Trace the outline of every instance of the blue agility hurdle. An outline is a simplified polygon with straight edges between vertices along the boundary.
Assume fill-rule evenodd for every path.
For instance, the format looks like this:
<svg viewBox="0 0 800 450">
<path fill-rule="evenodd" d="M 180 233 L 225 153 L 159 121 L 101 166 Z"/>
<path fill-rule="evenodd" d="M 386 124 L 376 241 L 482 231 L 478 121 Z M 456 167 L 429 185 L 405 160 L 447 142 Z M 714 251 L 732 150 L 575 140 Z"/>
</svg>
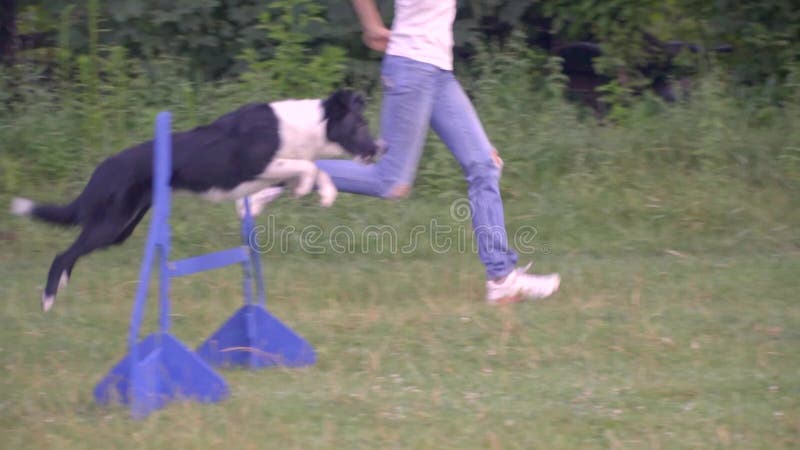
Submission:
<svg viewBox="0 0 800 450">
<path fill-rule="evenodd" d="M 254 223 L 247 200 L 241 228 L 243 246 L 177 261 L 169 261 L 170 241 L 169 215 L 171 198 L 170 179 L 172 158 L 170 112 L 160 112 L 156 120 L 154 145 L 153 214 L 144 251 L 131 319 L 128 345 L 129 353 L 110 370 L 94 389 L 95 400 L 102 405 L 115 401 L 129 406 L 134 417 L 140 418 L 176 399 L 190 399 L 202 402 L 216 402 L 228 397 L 229 389 L 225 381 L 212 367 L 235 366 L 254 369 L 278 365 L 296 367 L 314 364 L 316 357 L 313 347 L 300 336 L 268 312 L 266 308 L 266 293 L 259 255 L 250 245 Z M 169 287 L 171 278 L 189 275 L 238 263 L 243 269 L 243 293 L 245 304 L 193 352 L 169 333 L 170 319 Z M 139 341 L 139 333 L 144 314 L 150 277 L 155 260 L 159 267 L 159 331 Z"/>
</svg>

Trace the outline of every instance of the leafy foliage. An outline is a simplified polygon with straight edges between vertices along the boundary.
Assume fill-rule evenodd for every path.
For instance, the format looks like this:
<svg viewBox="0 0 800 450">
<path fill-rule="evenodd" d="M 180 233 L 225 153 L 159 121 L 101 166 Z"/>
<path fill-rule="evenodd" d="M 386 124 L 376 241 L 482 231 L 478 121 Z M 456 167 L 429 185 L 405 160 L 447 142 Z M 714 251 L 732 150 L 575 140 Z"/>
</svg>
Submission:
<svg viewBox="0 0 800 450">
<path fill-rule="evenodd" d="M 800 9 L 790 0 L 747 1 L 655 0 L 545 0 L 534 2 L 527 0 L 458 0 L 459 12 L 454 28 L 457 46 L 474 46 L 487 38 L 508 38 L 513 30 L 524 31 L 530 42 L 539 45 L 572 40 L 590 40 L 602 46 L 603 56 L 597 59 L 598 70 L 626 85 L 608 88 L 618 93 L 631 88 L 635 90 L 644 78 L 653 78 L 652 68 L 682 62 L 696 67 L 698 58 L 677 58 L 664 44 L 673 40 L 695 43 L 695 49 L 708 50 L 724 44 L 733 50 L 718 59 L 718 63 L 734 71 L 736 80 L 750 84 L 780 85 L 800 58 Z M 187 59 L 187 71 L 211 78 L 240 73 L 243 67 L 239 58 L 246 49 L 254 49 L 262 56 L 271 56 L 275 40 L 266 37 L 261 15 L 289 5 L 299 10 L 309 7 L 309 2 L 238 0 L 105 0 L 101 1 L 31 0 L 21 8 L 20 31 L 57 31 L 66 18 L 69 22 L 67 38 L 71 49 L 82 53 L 94 45 L 123 45 L 132 56 L 145 60 L 166 56 L 177 56 Z M 360 27 L 348 1 L 320 0 L 312 2 L 316 17 L 328 20 L 293 24 L 291 32 L 306 36 L 301 45 L 316 49 L 328 45 L 344 48 L 353 59 L 368 60 L 376 57 L 360 44 Z M 378 0 L 386 22 L 391 20 L 393 0 Z M 92 35 L 85 22 L 93 17 L 99 22 L 98 35 Z"/>
<path fill-rule="evenodd" d="M 326 22 L 321 16 L 323 9 L 312 0 L 282 0 L 273 2 L 269 9 L 261 14 L 257 28 L 266 32 L 266 38 L 270 45 L 270 52 L 260 52 L 254 48 L 245 49 L 239 58 L 247 64 L 250 70 L 243 74 L 243 79 L 257 91 L 264 91 L 273 97 L 298 97 L 318 95 L 327 92 L 340 83 L 344 75 L 345 55 L 342 49 L 327 44 L 314 51 L 310 48 L 311 36 L 304 31 Z"/>
<path fill-rule="evenodd" d="M 710 2 L 695 0 L 686 0 L 684 8 L 692 10 L 700 17 L 706 18 L 708 39 L 713 42 L 725 42 L 731 44 L 734 50 L 725 58 L 739 81 L 750 83 L 768 82 L 773 86 L 786 79 L 793 67 L 800 63 L 800 10 L 796 2 L 779 0 L 751 0 L 743 1 L 721 0 Z"/>
<path fill-rule="evenodd" d="M 67 1 L 31 1 L 22 14 L 29 19 L 24 22 L 41 31 L 55 31 L 64 20 L 68 21 L 68 34 L 71 50 L 79 52 L 90 51 L 90 47 L 98 42 L 109 45 L 122 45 L 135 57 L 146 60 L 169 56 L 185 58 L 188 62 L 187 73 L 198 73 L 205 78 L 215 78 L 240 72 L 242 66 L 236 60 L 246 48 L 253 48 L 264 54 L 272 51 L 274 42 L 265 35 L 265 30 L 280 38 L 276 29 L 271 29 L 261 21 L 262 15 L 286 8 L 300 10 L 314 9 L 313 16 L 322 18 L 326 10 L 324 2 L 317 2 L 276 0 L 272 1 L 242 0 L 178 0 L 167 2 L 156 0 L 114 0 L 69 2 Z M 291 29 L 295 36 L 304 35 L 303 46 L 315 46 L 319 37 L 330 38 L 337 36 L 336 27 L 315 20 L 307 23 L 294 22 Z M 100 8 L 100 27 L 87 27 L 83 19 L 92 18 L 92 4 Z M 354 32 L 355 19 L 351 18 L 350 30 Z M 353 13 L 346 4 L 348 16 Z M 65 18 L 63 11 L 70 11 Z M 91 29 L 100 32 L 93 35 Z"/>
</svg>

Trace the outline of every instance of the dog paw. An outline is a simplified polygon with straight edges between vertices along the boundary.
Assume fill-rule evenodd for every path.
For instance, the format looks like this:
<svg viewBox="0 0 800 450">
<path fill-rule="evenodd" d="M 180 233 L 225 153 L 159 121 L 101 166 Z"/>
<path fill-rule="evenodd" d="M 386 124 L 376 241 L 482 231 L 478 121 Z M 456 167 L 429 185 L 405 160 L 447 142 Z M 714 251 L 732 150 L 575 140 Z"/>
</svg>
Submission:
<svg viewBox="0 0 800 450">
<path fill-rule="evenodd" d="M 317 180 L 318 192 L 320 196 L 320 202 L 321 206 L 326 207 L 332 206 L 336 199 L 338 194 L 338 190 L 326 172 L 320 170 L 317 175 Z"/>
<path fill-rule="evenodd" d="M 244 218 L 246 214 L 246 211 L 243 198 L 238 200 L 236 200 L 235 205 L 237 213 L 240 219 Z"/>
<path fill-rule="evenodd" d="M 250 197 L 251 213 L 253 217 L 257 216 L 265 209 L 267 204 L 276 200 L 283 194 L 283 187 L 269 187 L 262 190 Z"/>
<path fill-rule="evenodd" d="M 320 201 L 320 205 L 325 208 L 332 206 L 336 199 L 338 195 L 338 191 L 334 187 L 334 189 L 319 189 Z"/>
<path fill-rule="evenodd" d="M 28 199 L 17 197 L 12 199 L 10 210 L 11 213 L 18 216 L 29 216 L 32 212 L 35 206 L 34 202 Z"/>
<path fill-rule="evenodd" d="M 55 295 L 49 295 L 49 297 L 46 293 L 42 295 L 41 304 L 42 311 L 46 313 L 47 312 L 53 307 L 55 300 Z"/>
<path fill-rule="evenodd" d="M 306 179 L 304 178 L 299 181 L 292 194 L 296 197 L 302 197 L 311 193 L 314 187 L 314 179 L 310 178 Z"/>
</svg>

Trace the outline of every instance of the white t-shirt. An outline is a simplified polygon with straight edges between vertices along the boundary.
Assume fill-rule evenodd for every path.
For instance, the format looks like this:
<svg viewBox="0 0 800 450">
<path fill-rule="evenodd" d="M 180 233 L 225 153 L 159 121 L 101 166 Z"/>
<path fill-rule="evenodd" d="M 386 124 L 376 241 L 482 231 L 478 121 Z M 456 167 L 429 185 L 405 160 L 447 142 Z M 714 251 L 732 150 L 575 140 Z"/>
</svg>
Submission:
<svg viewBox="0 0 800 450">
<path fill-rule="evenodd" d="M 453 58 L 452 54 L 453 40 L 453 33 L 452 28 L 456 13 L 456 0 L 395 0 L 395 13 L 386 54 L 399 56 L 434 65 L 445 70 L 453 70 Z"/>
</svg>

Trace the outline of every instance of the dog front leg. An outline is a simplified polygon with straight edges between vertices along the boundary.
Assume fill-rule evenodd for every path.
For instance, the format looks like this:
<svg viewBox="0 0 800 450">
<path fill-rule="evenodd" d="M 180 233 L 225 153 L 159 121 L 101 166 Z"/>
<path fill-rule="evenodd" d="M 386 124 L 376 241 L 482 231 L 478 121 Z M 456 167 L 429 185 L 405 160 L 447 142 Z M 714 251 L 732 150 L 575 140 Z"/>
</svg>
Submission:
<svg viewBox="0 0 800 450">
<path fill-rule="evenodd" d="M 327 173 L 322 170 L 319 170 L 316 179 L 316 184 L 320 197 L 320 202 L 321 206 L 326 207 L 332 206 L 338 194 L 338 190 Z"/>
<path fill-rule="evenodd" d="M 320 197 L 320 205 L 324 207 L 331 207 L 338 195 L 338 190 L 328 174 L 318 168 L 312 163 L 314 167 L 313 171 L 309 170 L 301 173 L 294 189 L 294 194 L 297 198 L 308 194 L 316 187 Z"/>
<path fill-rule="evenodd" d="M 268 168 L 265 172 L 265 177 L 278 182 L 282 181 L 287 182 L 296 181 L 293 191 L 295 197 L 305 196 L 314 190 L 315 186 L 318 190 L 320 195 L 320 204 L 325 207 L 331 206 L 337 197 L 338 191 L 328 174 L 318 169 L 313 162 L 304 160 L 276 159 Z"/>
<path fill-rule="evenodd" d="M 256 216 L 261 212 L 266 204 L 275 200 L 281 195 L 283 188 L 273 186 L 279 183 L 283 183 L 287 186 L 293 186 L 293 193 L 296 198 L 309 194 L 314 188 L 315 184 L 319 189 L 321 198 L 320 202 L 322 206 L 328 207 L 334 202 L 338 192 L 327 174 L 318 169 L 312 161 L 280 158 L 273 161 L 259 177 L 272 186 L 261 190 L 249 196 L 251 215 Z M 244 216 L 244 207 L 243 200 L 239 199 L 236 204 L 240 216 Z"/>
<path fill-rule="evenodd" d="M 293 193 L 295 197 L 302 197 L 309 194 L 313 191 L 317 175 L 320 171 L 313 162 L 307 161 L 297 161 L 297 163 L 306 163 L 304 164 L 297 164 L 297 182 L 294 188 Z"/>
<path fill-rule="evenodd" d="M 280 197 L 283 192 L 283 187 L 277 186 L 270 186 L 246 197 L 249 201 L 250 213 L 253 217 L 257 216 L 262 212 L 266 205 Z M 236 206 L 239 216 L 243 218 L 245 215 L 244 197 L 240 199 L 236 200 Z"/>
<path fill-rule="evenodd" d="M 318 170 L 319 170 L 313 162 L 305 160 L 301 160 L 280 158 L 273 161 L 270 164 L 259 177 L 270 185 L 274 185 L 283 182 L 295 181 L 293 192 L 296 197 L 304 196 L 310 193 L 313 189 Z"/>
</svg>

